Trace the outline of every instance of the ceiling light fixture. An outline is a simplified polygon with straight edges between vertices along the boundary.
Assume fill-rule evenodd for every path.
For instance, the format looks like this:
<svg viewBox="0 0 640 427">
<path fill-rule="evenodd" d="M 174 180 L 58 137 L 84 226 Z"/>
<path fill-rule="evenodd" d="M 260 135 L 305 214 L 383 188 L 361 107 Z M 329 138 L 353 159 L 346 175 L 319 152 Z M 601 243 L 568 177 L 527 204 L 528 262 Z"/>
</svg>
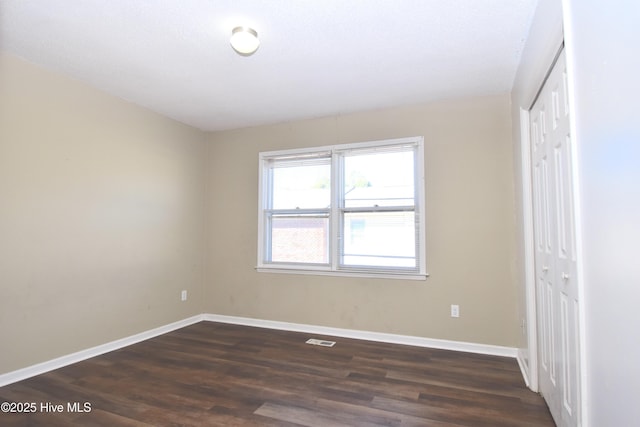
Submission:
<svg viewBox="0 0 640 427">
<path fill-rule="evenodd" d="M 256 31 L 248 27 L 240 26 L 233 29 L 230 41 L 231 45 L 236 52 L 244 56 L 248 56 L 254 53 L 258 49 L 260 42 Z"/>
</svg>

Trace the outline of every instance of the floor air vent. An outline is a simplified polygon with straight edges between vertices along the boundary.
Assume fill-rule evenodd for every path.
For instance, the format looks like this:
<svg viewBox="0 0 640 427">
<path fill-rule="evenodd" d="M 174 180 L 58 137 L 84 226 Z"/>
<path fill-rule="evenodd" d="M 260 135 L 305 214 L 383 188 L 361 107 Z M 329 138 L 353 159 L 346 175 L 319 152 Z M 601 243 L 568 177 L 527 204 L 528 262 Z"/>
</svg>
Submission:
<svg viewBox="0 0 640 427">
<path fill-rule="evenodd" d="M 333 347 L 336 343 L 337 342 L 315 339 L 309 339 L 305 342 L 308 344 L 316 345 L 320 346 L 329 347 Z"/>
</svg>

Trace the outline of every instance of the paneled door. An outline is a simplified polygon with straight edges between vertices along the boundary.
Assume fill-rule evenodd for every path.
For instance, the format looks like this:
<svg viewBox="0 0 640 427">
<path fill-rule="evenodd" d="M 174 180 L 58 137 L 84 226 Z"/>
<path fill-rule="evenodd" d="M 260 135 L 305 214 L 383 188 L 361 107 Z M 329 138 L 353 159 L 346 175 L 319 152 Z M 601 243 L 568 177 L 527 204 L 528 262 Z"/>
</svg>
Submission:
<svg viewBox="0 0 640 427">
<path fill-rule="evenodd" d="M 535 268 L 538 339 L 539 387 L 558 426 L 578 426 L 581 422 L 579 399 L 579 319 L 580 301 L 577 290 L 575 228 L 573 196 L 572 153 L 572 141 L 569 123 L 570 114 L 567 93 L 567 79 L 565 55 L 562 50 L 530 113 L 530 119 L 534 222 Z"/>
</svg>

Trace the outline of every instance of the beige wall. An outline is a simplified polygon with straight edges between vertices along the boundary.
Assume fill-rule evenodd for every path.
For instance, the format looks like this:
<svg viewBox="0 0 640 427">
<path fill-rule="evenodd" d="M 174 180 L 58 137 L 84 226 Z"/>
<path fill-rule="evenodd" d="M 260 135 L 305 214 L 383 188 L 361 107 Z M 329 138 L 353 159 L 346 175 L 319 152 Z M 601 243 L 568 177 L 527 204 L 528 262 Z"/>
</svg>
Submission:
<svg viewBox="0 0 640 427">
<path fill-rule="evenodd" d="M 203 133 L 102 93 L 85 85 L 34 66 L 5 53 L 0 58 L 0 374 L 170 323 L 202 312 L 203 259 L 205 142 Z M 181 288 L 190 291 L 190 300 L 182 304 L 179 298 Z"/>
<path fill-rule="evenodd" d="M 0 58 L 0 338 L 0 374 L 118 339 L 203 312 L 508 346 L 518 344 L 513 173 L 509 95 L 451 101 L 211 134 L 207 135 L 4 53 Z M 414 136 L 425 136 L 428 281 L 413 281 L 256 273 L 258 151 Z M 449 304 L 460 304 L 461 318 L 449 318 Z M 179 299 L 180 290 L 188 289 L 190 299 L 183 304 Z"/>
<path fill-rule="evenodd" d="M 217 133 L 210 136 L 208 159 L 209 173 L 207 193 L 211 218 L 204 303 L 204 312 L 272 320 L 508 346 L 516 346 L 519 333 L 516 307 L 515 212 L 509 95 L 452 101 Z M 427 265 L 430 276 L 426 281 L 413 281 L 256 273 L 258 174 L 258 152 L 263 151 L 355 142 L 411 136 L 425 136 Z M 453 320 L 449 315 L 450 304 L 460 304 L 461 317 Z"/>
</svg>

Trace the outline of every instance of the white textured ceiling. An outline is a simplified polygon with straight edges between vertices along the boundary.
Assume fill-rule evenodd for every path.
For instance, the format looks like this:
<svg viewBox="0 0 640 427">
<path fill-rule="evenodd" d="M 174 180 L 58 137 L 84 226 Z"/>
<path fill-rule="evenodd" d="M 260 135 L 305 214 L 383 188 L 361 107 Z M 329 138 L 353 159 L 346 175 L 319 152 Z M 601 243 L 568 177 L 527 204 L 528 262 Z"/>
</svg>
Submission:
<svg viewBox="0 0 640 427">
<path fill-rule="evenodd" d="M 100 89 L 203 130 L 220 130 L 426 102 L 438 99 L 501 93 L 510 91 L 537 0 L 0 0 L 0 47 L 41 66 L 66 74 Z M 244 57 L 234 53 L 228 42 L 233 26 L 250 25 L 258 32 L 262 44 L 254 56 Z"/>
</svg>

